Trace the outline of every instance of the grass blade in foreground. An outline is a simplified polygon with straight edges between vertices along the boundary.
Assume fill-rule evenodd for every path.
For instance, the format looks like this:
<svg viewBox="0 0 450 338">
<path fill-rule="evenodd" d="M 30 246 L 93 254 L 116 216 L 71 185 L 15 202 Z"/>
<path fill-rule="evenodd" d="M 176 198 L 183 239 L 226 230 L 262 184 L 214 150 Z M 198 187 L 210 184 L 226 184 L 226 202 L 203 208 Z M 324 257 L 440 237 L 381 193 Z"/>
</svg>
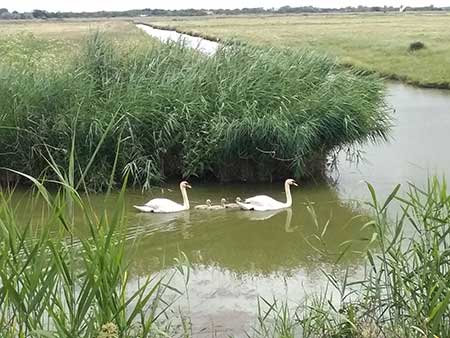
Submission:
<svg viewBox="0 0 450 338">
<path fill-rule="evenodd" d="M 384 203 L 377 200 L 375 190 L 370 186 L 374 216 L 373 221 L 366 224 L 372 227 L 376 238 L 371 244 L 367 254 L 366 276 L 361 280 L 351 281 L 346 273 L 341 279 L 328 274 L 330 288 L 319 294 L 307 297 L 303 304 L 294 312 L 285 312 L 286 305 L 278 306 L 271 304 L 268 311 L 260 321 L 260 329 L 256 330 L 256 337 L 314 337 L 337 338 L 370 338 L 393 337 L 403 338 L 450 337 L 450 228 L 450 197 L 445 180 L 431 178 L 425 191 L 411 184 L 405 197 L 398 197 L 398 185 Z M 394 201 L 400 204 L 401 213 L 395 220 L 388 216 L 389 206 Z M 283 315 L 289 313 L 288 319 Z"/>
</svg>

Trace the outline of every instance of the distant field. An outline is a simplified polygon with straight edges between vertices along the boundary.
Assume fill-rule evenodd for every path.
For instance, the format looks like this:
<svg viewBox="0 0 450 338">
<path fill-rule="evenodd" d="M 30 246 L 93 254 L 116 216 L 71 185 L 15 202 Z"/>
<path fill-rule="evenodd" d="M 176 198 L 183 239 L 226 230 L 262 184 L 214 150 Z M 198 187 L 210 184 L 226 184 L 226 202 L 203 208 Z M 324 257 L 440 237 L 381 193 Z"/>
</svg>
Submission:
<svg viewBox="0 0 450 338">
<path fill-rule="evenodd" d="M 341 64 L 347 64 L 419 85 L 425 86 L 450 88 L 450 15 L 446 13 L 435 14 L 421 13 L 419 14 L 347 14 L 275 16 L 243 16 L 231 17 L 135 18 L 136 21 L 144 21 L 161 26 L 169 26 L 178 30 L 226 39 L 235 38 L 259 45 L 267 45 L 277 47 L 305 47 L 319 50 L 336 57 Z M 0 57 L 11 57 L 15 60 L 23 58 L 30 50 L 39 57 L 45 57 L 36 52 L 39 44 L 35 40 L 46 41 L 47 45 L 39 50 L 53 58 L 63 52 L 77 51 L 80 42 L 89 32 L 98 31 L 104 32 L 124 47 L 150 42 L 149 37 L 137 29 L 129 18 L 110 18 L 108 19 L 49 21 L 26 21 L 0 22 Z M 427 48 L 414 52 L 408 51 L 409 44 L 416 41 L 422 41 Z"/>
<path fill-rule="evenodd" d="M 337 57 L 340 63 L 349 64 L 386 75 L 422 85 L 441 86 L 450 88 L 450 17 L 449 13 L 433 14 L 381 14 L 337 15 L 279 16 L 265 17 L 261 16 L 196 18 L 150 19 L 152 23 L 165 26 L 171 26 L 183 31 L 191 31 L 221 38 L 236 38 L 257 44 L 286 47 L 307 47 L 320 50 Z M 408 51 L 409 43 L 421 40 L 426 45 L 425 49 L 413 53 Z"/>
<path fill-rule="evenodd" d="M 32 33 L 37 36 L 50 39 L 65 39 L 69 41 L 76 41 L 82 39 L 87 33 L 98 30 L 109 33 L 119 39 L 126 37 L 136 31 L 132 23 L 120 20 L 75 20 L 53 21 L 39 21 L 6 21 L 0 22 L 0 36 L 4 37 L 6 35 L 21 33 Z"/>
<path fill-rule="evenodd" d="M 67 47 L 76 47 L 88 35 L 97 31 L 104 33 L 109 38 L 111 38 L 117 42 L 128 45 L 143 42 L 147 42 L 150 40 L 148 36 L 140 31 L 130 20 L 118 19 L 109 19 L 101 20 L 79 20 L 47 21 L 34 20 L 26 21 L 0 21 L 0 41 L 5 42 L 12 39 L 22 39 L 27 36 L 33 36 L 38 40 L 50 42 L 56 42 L 56 44 L 63 44 Z M 5 49 L 1 45 L 0 50 Z"/>
<path fill-rule="evenodd" d="M 146 43 L 151 44 L 155 41 L 134 26 L 133 22 L 122 19 L 108 19 L 106 20 L 75 20 L 53 21 L 0 21 L 0 59 L 5 62 L 17 67 L 21 67 L 25 64 L 33 64 L 39 67 L 64 67 L 71 57 L 76 57 L 87 36 L 95 32 L 102 32 L 108 38 L 114 41 L 119 48 L 129 48 Z"/>
</svg>

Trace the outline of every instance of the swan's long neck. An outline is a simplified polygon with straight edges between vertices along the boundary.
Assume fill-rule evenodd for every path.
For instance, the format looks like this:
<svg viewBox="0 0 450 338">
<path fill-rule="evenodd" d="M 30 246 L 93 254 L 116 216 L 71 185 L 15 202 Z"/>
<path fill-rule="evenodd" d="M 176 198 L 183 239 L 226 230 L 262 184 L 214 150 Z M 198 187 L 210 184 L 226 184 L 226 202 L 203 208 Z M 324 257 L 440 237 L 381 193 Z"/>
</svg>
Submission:
<svg viewBox="0 0 450 338">
<path fill-rule="evenodd" d="M 291 207 L 292 203 L 292 197 L 290 189 L 290 185 L 286 182 L 285 183 L 285 188 L 286 198 L 287 200 L 285 204 L 285 207 Z"/>
<path fill-rule="evenodd" d="M 183 200 L 183 205 L 185 209 L 185 210 L 189 210 L 190 208 L 189 200 L 188 199 L 187 192 L 185 187 L 180 187 L 181 192 Z"/>
</svg>

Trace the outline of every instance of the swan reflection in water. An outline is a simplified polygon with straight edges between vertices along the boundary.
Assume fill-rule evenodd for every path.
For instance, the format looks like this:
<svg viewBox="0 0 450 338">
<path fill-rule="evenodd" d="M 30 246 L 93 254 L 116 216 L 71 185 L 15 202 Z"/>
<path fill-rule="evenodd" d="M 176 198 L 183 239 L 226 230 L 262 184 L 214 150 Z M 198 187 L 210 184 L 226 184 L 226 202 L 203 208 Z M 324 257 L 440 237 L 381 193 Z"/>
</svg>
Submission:
<svg viewBox="0 0 450 338">
<path fill-rule="evenodd" d="M 127 238 L 136 238 L 150 235 L 156 232 L 168 232 L 180 230 L 184 238 L 190 238 L 191 236 L 188 230 L 191 226 L 190 217 L 190 211 L 181 211 L 183 212 L 165 213 L 140 213 L 135 216 L 136 222 L 132 223 L 137 224 L 129 228 Z"/>
<path fill-rule="evenodd" d="M 292 210 L 291 208 L 287 208 L 285 209 L 274 210 L 268 211 L 263 211 L 256 213 L 244 212 L 240 213 L 240 216 L 251 221 L 265 221 L 270 219 L 276 215 L 286 212 L 285 227 L 285 232 L 290 233 L 295 231 L 298 227 L 299 226 L 291 226 L 292 220 Z"/>
<path fill-rule="evenodd" d="M 179 231 L 182 235 L 184 239 L 190 239 L 193 235 L 190 230 L 193 224 L 204 223 L 208 223 L 218 221 L 226 217 L 228 213 L 211 213 L 205 220 L 203 212 L 194 212 L 194 216 L 198 214 L 200 218 L 196 217 L 191 217 L 191 211 L 184 211 L 176 213 L 141 213 L 136 215 L 136 225 L 129 228 L 127 236 L 128 239 L 134 239 L 147 236 L 157 232 L 168 232 Z M 248 212 L 236 210 L 229 213 L 250 221 L 266 221 L 279 214 L 286 213 L 284 231 L 290 233 L 294 232 L 299 226 L 292 226 L 292 208 L 259 212 Z"/>
</svg>

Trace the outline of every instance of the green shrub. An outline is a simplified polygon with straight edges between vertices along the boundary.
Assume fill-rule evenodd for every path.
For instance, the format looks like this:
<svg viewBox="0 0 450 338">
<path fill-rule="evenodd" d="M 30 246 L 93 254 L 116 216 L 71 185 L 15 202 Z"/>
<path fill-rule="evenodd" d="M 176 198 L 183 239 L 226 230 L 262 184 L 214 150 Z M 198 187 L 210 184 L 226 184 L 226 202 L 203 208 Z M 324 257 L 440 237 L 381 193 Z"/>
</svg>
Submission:
<svg viewBox="0 0 450 338">
<path fill-rule="evenodd" d="M 412 52 L 423 49 L 425 48 L 425 44 L 419 41 L 415 42 L 412 42 L 409 46 L 408 50 L 411 52 Z"/>
</svg>

